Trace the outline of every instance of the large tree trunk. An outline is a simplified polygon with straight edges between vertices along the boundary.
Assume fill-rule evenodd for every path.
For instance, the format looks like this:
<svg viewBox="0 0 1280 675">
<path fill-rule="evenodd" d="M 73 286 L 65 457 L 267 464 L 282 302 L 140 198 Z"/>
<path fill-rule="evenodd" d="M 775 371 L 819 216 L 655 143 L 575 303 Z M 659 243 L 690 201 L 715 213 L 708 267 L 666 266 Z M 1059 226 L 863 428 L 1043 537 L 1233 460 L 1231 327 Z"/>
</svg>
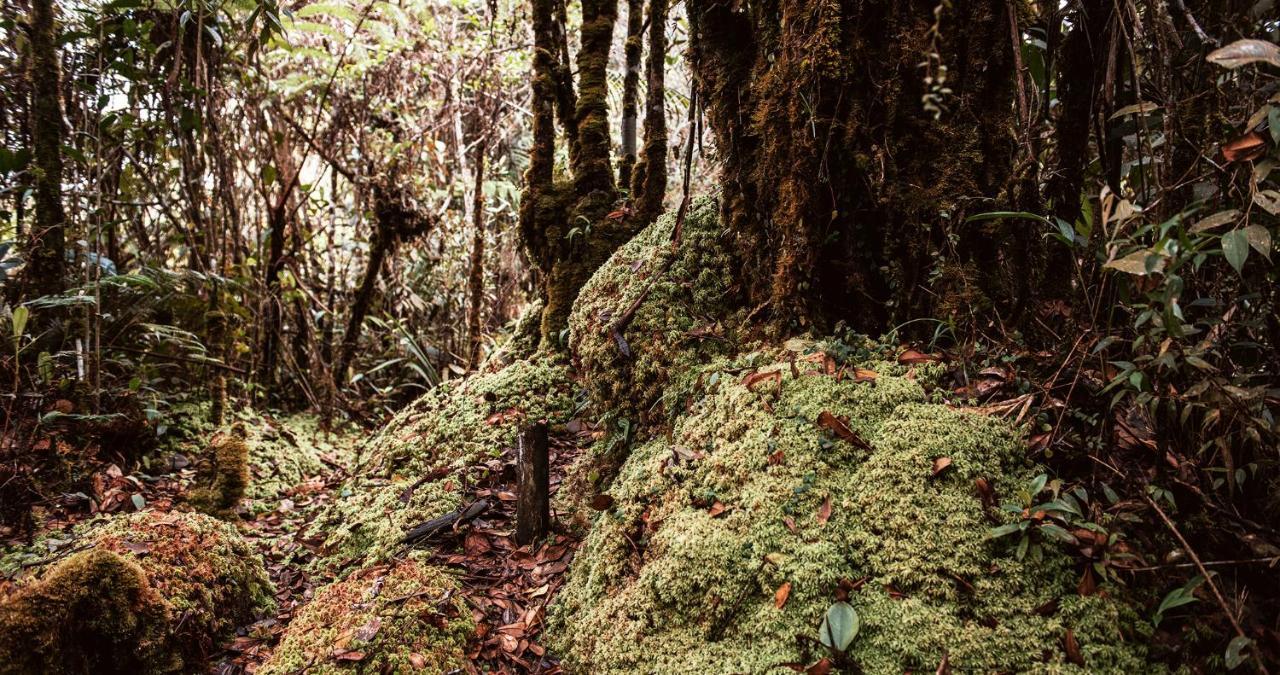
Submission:
<svg viewBox="0 0 1280 675">
<path fill-rule="evenodd" d="M 911 316 L 938 315 L 961 318 L 1017 305 L 1018 278 L 1035 252 L 1016 250 L 1042 241 L 1032 221 L 965 222 L 966 216 L 1005 208 L 1014 157 L 1013 48 L 1009 3 L 1001 0 L 908 1 L 856 0 L 690 0 L 693 69 L 724 164 L 723 212 L 743 257 L 744 286 L 752 303 L 765 309 L 775 325 L 789 330 L 844 319 L 860 329 L 879 330 Z"/>
<path fill-rule="evenodd" d="M 34 152 L 35 221 L 31 228 L 27 245 L 27 262 L 24 283 L 28 297 L 55 295 L 65 289 L 66 265 L 64 257 L 65 237 L 65 216 L 62 200 L 62 157 L 63 116 L 60 95 L 60 75 L 54 5 L 52 0 L 33 0 L 31 7 L 31 63 L 29 72 L 32 101 L 31 127 Z"/>
<path fill-rule="evenodd" d="M 483 183 L 485 171 L 487 144 L 482 138 L 476 150 L 476 157 L 472 213 L 473 217 L 473 238 L 469 264 L 467 312 L 467 367 L 472 370 L 479 365 L 482 342 L 481 324 L 484 295 L 485 224 Z"/>
</svg>

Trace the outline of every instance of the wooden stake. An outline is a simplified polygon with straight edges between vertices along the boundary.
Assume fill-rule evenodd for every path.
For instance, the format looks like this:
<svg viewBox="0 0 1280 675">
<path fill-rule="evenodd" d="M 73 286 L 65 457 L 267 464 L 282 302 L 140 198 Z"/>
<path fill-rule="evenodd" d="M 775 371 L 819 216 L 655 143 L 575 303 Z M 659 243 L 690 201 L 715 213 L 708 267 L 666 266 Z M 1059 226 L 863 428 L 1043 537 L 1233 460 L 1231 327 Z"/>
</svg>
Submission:
<svg viewBox="0 0 1280 675">
<path fill-rule="evenodd" d="M 545 422 L 539 422 L 525 430 L 518 439 L 517 454 L 518 488 L 516 542 L 520 545 L 530 544 L 546 535 L 550 527 L 548 452 L 548 430 Z"/>
</svg>

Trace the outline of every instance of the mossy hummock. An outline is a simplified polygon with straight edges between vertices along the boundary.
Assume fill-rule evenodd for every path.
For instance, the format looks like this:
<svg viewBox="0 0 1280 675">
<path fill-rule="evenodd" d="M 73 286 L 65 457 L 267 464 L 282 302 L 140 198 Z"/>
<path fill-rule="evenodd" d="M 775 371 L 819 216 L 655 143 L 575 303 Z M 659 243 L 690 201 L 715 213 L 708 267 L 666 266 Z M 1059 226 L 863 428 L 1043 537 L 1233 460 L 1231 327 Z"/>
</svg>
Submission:
<svg viewBox="0 0 1280 675">
<path fill-rule="evenodd" d="M 201 514 L 147 512 L 109 521 L 82 534 L 87 550 L 74 554 L 23 585 L 0 604 L 0 673 L 164 673 L 201 672 L 219 643 L 237 627 L 251 623 L 274 606 L 273 591 L 261 559 L 231 526 Z"/>
<path fill-rule="evenodd" d="M 475 628 L 469 610 L 461 599 L 456 582 L 443 570 L 408 558 L 390 565 L 372 566 L 321 589 L 293 621 L 280 644 L 257 673 L 261 675 L 281 675 L 289 673 L 381 673 L 417 671 L 443 673 L 463 669 L 467 663 L 463 647 Z"/>
<path fill-rule="evenodd" d="M 700 371 L 690 412 L 674 420 L 672 433 L 634 448 L 610 490 L 614 505 L 599 515 L 550 614 L 550 632 L 568 667 L 581 672 L 766 672 L 831 656 L 818 641 L 823 616 L 838 596 L 846 595 L 861 618 L 861 629 L 848 650 L 849 660 L 871 674 L 937 668 L 945 656 L 953 669 L 985 671 L 1076 670 L 1131 672 L 1148 669 L 1137 635 L 1142 625 L 1124 604 L 1101 596 L 1080 597 L 1071 559 L 1051 552 L 1041 560 L 1019 562 L 987 536 L 992 524 L 975 489 L 975 479 L 984 477 L 999 494 L 1011 494 L 1031 472 L 1014 431 L 1002 421 L 928 402 L 923 372 L 886 362 L 862 362 L 862 373 L 831 367 L 827 355 L 791 341 L 792 349 L 720 360 Z M 1063 645 L 1069 630 L 1086 667 L 1071 664 Z M 949 458 L 947 470 L 936 473 L 934 461 Z"/>
<path fill-rule="evenodd" d="M 615 252 L 582 289 L 570 320 L 570 345 L 586 387 L 594 402 L 603 410 L 616 411 L 638 423 L 641 418 L 658 421 L 678 405 L 701 364 L 729 350 L 733 338 L 728 308 L 733 306 L 732 260 L 724 246 L 717 202 L 707 197 L 694 202 L 687 213 L 678 247 L 672 248 L 675 213 L 664 215 Z M 618 325 L 633 305 L 636 310 L 623 327 Z"/>
<path fill-rule="evenodd" d="M 443 384 L 398 414 L 372 442 L 334 504 L 311 524 L 313 531 L 326 534 L 326 561 L 344 563 L 367 559 L 371 562 L 385 561 L 402 548 L 400 542 L 409 528 L 467 505 L 467 485 L 475 479 L 467 471 L 484 471 L 486 462 L 501 458 L 505 450 L 514 446 L 518 432 L 529 422 L 544 420 L 553 425 L 566 423 L 574 409 L 574 386 L 562 361 L 540 356 L 512 364 L 496 372 L 477 375 L 459 382 Z"/>
</svg>

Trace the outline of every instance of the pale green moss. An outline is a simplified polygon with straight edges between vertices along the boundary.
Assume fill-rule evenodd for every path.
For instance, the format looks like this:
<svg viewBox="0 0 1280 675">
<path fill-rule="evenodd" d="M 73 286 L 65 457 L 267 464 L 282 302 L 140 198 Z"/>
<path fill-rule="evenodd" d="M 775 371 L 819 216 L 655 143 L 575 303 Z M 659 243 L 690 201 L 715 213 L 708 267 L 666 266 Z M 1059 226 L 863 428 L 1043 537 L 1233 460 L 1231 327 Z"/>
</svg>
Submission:
<svg viewBox="0 0 1280 675">
<path fill-rule="evenodd" d="M 814 637 L 841 581 L 864 580 L 851 599 L 864 625 L 849 654 L 868 673 L 892 673 L 936 667 L 946 652 L 953 668 L 980 670 L 1072 669 L 1061 647 L 1061 636 L 1071 627 L 1089 666 L 1109 670 L 1144 669 L 1142 648 L 1120 633 L 1138 625 L 1117 601 L 1074 597 L 1074 574 L 1065 555 L 1025 564 L 1005 557 L 987 535 L 990 528 L 973 485 L 979 475 L 1005 491 L 1028 474 L 1014 432 L 998 420 L 929 403 L 915 370 L 881 362 L 863 364 L 878 375 L 872 383 L 829 375 L 821 358 L 804 359 L 805 343 L 790 343 L 798 352 L 751 371 L 740 367 L 752 357 L 717 363 L 699 374 L 690 411 L 675 420 L 670 434 L 632 450 L 610 490 L 615 505 L 599 515 L 548 618 L 553 642 L 570 668 L 584 672 L 767 672 L 789 663 L 810 663 L 823 656 L 821 648 L 796 636 Z M 833 415 L 872 447 L 869 451 L 816 423 L 821 412 Z M 785 582 L 792 585 L 786 604 L 778 610 L 773 595 Z M 1056 597 L 1064 609 L 1045 617 L 1034 611 Z M 949 457 L 951 468 L 934 477 L 933 461 Z M 819 515 L 829 499 L 831 517 L 824 523 Z"/>
<path fill-rule="evenodd" d="M 463 488 L 472 478 L 464 472 L 482 470 L 487 460 L 497 460 L 515 444 L 517 434 L 525 425 L 541 419 L 557 425 L 568 420 L 574 409 L 574 388 L 565 365 L 546 356 L 518 361 L 497 372 L 481 374 L 436 388 L 397 415 L 370 443 L 351 480 L 340 490 L 337 501 L 311 525 L 313 532 L 326 534 L 327 560 L 343 563 L 366 557 L 381 561 L 400 550 L 399 542 L 408 528 L 454 510 L 470 499 Z"/>
<path fill-rule="evenodd" d="M 281 417 L 261 416 L 254 414 L 242 422 L 247 432 L 251 478 L 246 493 L 247 498 L 266 503 L 270 506 L 286 492 L 311 478 L 321 476 L 335 468 L 326 464 L 326 460 L 344 467 L 351 459 L 354 436 L 349 430 L 327 431 L 321 427 L 321 419 L 312 414 L 298 414 Z"/>
<path fill-rule="evenodd" d="M 243 430 L 238 427 L 229 432 L 216 434 L 203 454 L 197 471 L 196 486 L 189 494 L 189 502 L 198 510 L 216 517 L 231 518 L 235 516 L 235 511 L 244 497 L 246 486 L 249 482 L 249 447 L 243 437 Z"/>
<path fill-rule="evenodd" d="M 440 673 L 463 669 L 467 663 L 463 649 L 474 628 L 470 612 L 460 596 L 456 582 L 443 570 L 412 560 L 402 560 L 390 566 L 383 565 L 360 570 L 345 579 L 322 588 L 291 623 L 281 643 L 257 673 L 265 675 L 292 673 L 379 673 L 417 671 Z"/>
<path fill-rule="evenodd" d="M 678 376 L 696 373 L 696 367 L 710 358 L 727 351 L 734 321 L 723 320 L 733 296 L 732 260 L 723 243 L 716 200 L 705 198 L 692 203 L 683 226 L 680 247 L 673 253 L 670 246 L 676 214 L 665 214 L 617 250 L 581 289 L 570 318 L 570 345 L 591 398 L 604 409 L 613 410 L 638 422 L 641 415 L 658 419 L 678 405 L 689 384 Z M 624 355 L 613 332 L 616 325 L 637 300 L 643 298 L 622 334 L 631 355 Z"/>
</svg>

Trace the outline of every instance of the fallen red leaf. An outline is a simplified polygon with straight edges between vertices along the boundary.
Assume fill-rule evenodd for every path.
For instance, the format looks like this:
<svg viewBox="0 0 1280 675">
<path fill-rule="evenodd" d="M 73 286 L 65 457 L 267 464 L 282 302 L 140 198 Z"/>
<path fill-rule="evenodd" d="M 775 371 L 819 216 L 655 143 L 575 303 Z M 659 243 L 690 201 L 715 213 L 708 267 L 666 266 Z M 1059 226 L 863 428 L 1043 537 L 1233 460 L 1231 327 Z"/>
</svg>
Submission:
<svg viewBox="0 0 1280 675">
<path fill-rule="evenodd" d="M 725 505 L 719 501 L 716 501 L 708 510 L 708 514 L 713 518 L 714 518 L 724 513 L 728 509 Z"/>
<path fill-rule="evenodd" d="M 610 495 L 603 493 L 595 495 L 590 504 L 591 508 L 598 511 L 604 511 L 610 508 L 614 503 L 614 498 Z"/>
<path fill-rule="evenodd" d="M 1266 149 L 1265 140 L 1261 134 L 1255 131 L 1251 131 L 1228 142 L 1221 147 L 1224 157 L 1228 162 L 1245 161 L 1255 159 L 1263 154 Z"/>
<path fill-rule="evenodd" d="M 827 675 L 831 672 L 832 664 L 829 658 L 824 658 L 806 669 L 806 675 Z"/>
</svg>

